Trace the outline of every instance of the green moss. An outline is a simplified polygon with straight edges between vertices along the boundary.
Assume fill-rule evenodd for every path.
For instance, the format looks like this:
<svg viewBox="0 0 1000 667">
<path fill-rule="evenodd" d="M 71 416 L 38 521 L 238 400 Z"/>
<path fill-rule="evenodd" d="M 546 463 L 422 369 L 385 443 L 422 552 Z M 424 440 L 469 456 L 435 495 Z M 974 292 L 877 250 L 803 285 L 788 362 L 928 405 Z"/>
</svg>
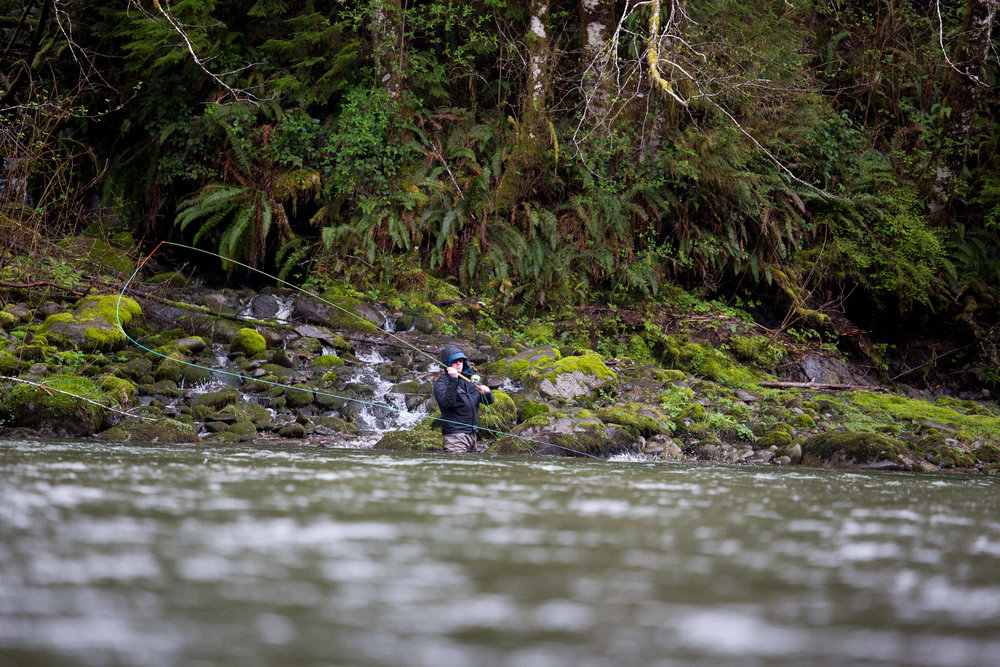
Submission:
<svg viewBox="0 0 1000 667">
<path fill-rule="evenodd" d="M 331 355 L 322 355 L 313 359 L 310 363 L 311 366 L 318 369 L 328 369 L 345 365 L 345 363 L 342 359 L 335 355 L 329 354 Z"/>
<path fill-rule="evenodd" d="M 813 428 L 816 424 L 815 420 L 807 414 L 803 413 L 798 413 L 792 419 L 792 424 L 798 428 Z"/>
<path fill-rule="evenodd" d="M 928 421 L 939 422 L 957 430 L 965 430 L 974 439 L 989 441 L 995 443 L 1000 442 L 1000 418 L 992 414 L 964 414 L 945 404 L 931 402 L 884 393 L 882 392 L 847 392 L 844 397 L 853 406 L 867 413 L 870 417 L 909 422 L 914 421 L 921 423 Z"/>
<path fill-rule="evenodd" d="M 550 367 L 561 358 L 560 352 L 552 346 L 547 345 L 539 347 L 531 348 L 511 357 L 499 360 L 488 365 L 488 369 L 491 374 L 509 377 L 515 380 L 522 381 L 538 375 L 541 369 Z"/>
<path fill-rule="evenodd" d="M 948 438 L 943 434 L 938 433 L 926 436 L 920 440 L 913 446 L 914 450 L 920 454 L 930 462 L 943 468 L 969 468 L 974 466 L 977 459 L 977 452 L 953 439 Z"/>
<path fill-rule="evenodd" d="M 495 438 L 502 432 L 509 431 L 515 423 L 517 415 L 517 409 L 513 400 L 508 394 L 500 390 L 491 391 L 494 397 L 494 403 L 488 406 L 482 406 L 480 410 L 480 427 L 490 430 L 482 432 L 483 437 Z"/>
<path fill-rule="evenodd" d="M 307 385 L 299 383 L 285 389 L 284 394 L 286 401 L 286 405 L 291 408 L 296 408 L 303 407 L 312 403 L 314 399 L 314 395 L 310 387 Z"/>
<path fill-rule="evenodd" d="M 623 426 L 634 435 L 648 438 L 654 435 L 672 433 L 674 425 L 667 415 L 657 408 L 650 406 L 631 403 L 629 404 L 598 409 L 596 414 L 604 422 Z"/>
<path fill-rule="evenodd" d="M 788 445 L 792 442 L 792 435 L 784 430 L 779 429 L 775 429 L 767 432 L 757 440 L 756 445 L 762 448 L 767 448 L 772 446 L 781 447 Z"/>
<path fill-rule="evenodd" d="M 258 432 L 253 423 L 248 421 L 241 421 L 230 425 L 227 429 L 227 432 L 236 435 L 239 442 L 247 442 L 252 441 L 257 437 Z"/>
<path fill-rule="evenodd" d="M 133 403 L 137 394 L 137 386 L 129 380 L 124 378 L 112 375 L 103 375 L 95 379 L 102 391 L 112 400 L 120 406 L 126 406 Z"/>
<path fill-rule="evenodd" d="M 266 408 L 252 403 L 239 402 L 230 404 L 218 411 L 217 415 L 233 419 L 238 422 L 251 422 L 258 430 L 268 430 L 272 428 L 274 424 L 271 414 Z"/>
<path fill-rule="evenodd" d="M 734 336 L 729 339 L 729 344 L 735 356 L 742 361 L 747 362 L 763 370 L 773 371 L 781 359 L 784 353 L 782 348 L 772 342 L 770 338 L 762 336 L 743 337 L 739 336 Z"/>
<path fill-rule="evenodd" d="M 0 329 L 9 330 L 15 328 L 19 325 L 20 321 L 17 317 L 4 310 L 0 310 Z"/>
<path fill-rule="evenodd" d="M 1000 447 L 993 444 L 987 443 L 981 445 L 975 449 L 975 457 L 980 461 L 987 463 L 996 463 L 1000 462 Z"/>
<path fill-rule="evenodd" d="M 105 431 L 98 436 L 101 440 L 113 442 L 156 443 L 181 443 L 198 442 L 197 429 L 191 424 L 168 418 L 160 418 L 155 421 L 136 421 L 119 424 Z"/>
<path fill-rule="evenodd" d="M 230 351 L 234 353 L 241 353 L 248 357 L 252 357 L 265 351 L 267 346 L 264 338 L 259 332 L 254 329 L 246 328 L 241 328 L 233 338 L 230 344 Z"/>
<path fill-rule="evenodd" d="M 599 354 L 589 351 L 581 355 L 569 356 L 557 360 L 546 368 L 543 377 L 555 382 L 560 374 L 578 372 L 609 382 L 612 387 L 618 385 L 618 377 L 609 369 Z"/>
<path fill-rule="evenodd" d="M 52 343 L 68 347 L 78 347 L 89 350 L 114 350 L 124 345 L 128 340 L 119 325 L 127 329 L 134 319 L 141 315 L 141 308 L 137 302 L 128 297 L 120 298 L 115 295 L 86 297 L 78 302 L 73 313 L 60 313 L 49 316 L 39 328 L 39 332 L 47 334 Z"/>
<path fill-rule="evenodd" d="M 824 433 L 812 436 L 802 444 L 803 464 L 807 465 L 875 466 L 882 464 L 903 465 L 902 454 L 908 450 L 904 442 L 889 436 L 865 431 L 854 432 L 850 431 L 837 431 Z"/>
<path fill-rule="evenodd" d="M 22 426 L 73 435 L 90 435 L 99 430 L 105 415 L 100 403 L 105 398 L 102 391 L 91 379 L 76 375 L 54 375 L 44 381 L 45 388 L 22 384 L 15 386 L 8 394 L 5 402 L 13 417 L 12 426 Z"/>
<path fill-rule="evenodd" d="M 412 429 L 403 431 L 388 431 L 372 449 L 384 451 L 405 451 L 422 452 L 438 450 L 442 449 L 442 438 L 440 432 L 431 428 L 428 418 Z"/>
<path fill-rule="evenodd" d="M 225 406 L 233 404 L 239 401 L 239 392 L 235 388 L 227 387 L 218 391 L 195 394 L 192 398 L 190 404 L 192 408 L 200 406 L 205 406 L 213 410 L 217 410 Z"/>
</svg>

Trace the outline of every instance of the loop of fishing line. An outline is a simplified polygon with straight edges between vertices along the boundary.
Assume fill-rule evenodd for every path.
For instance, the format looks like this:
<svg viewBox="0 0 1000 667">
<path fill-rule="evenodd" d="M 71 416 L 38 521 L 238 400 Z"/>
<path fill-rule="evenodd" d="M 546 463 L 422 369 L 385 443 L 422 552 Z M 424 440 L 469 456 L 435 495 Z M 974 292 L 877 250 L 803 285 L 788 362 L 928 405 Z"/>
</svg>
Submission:
<svg viewBox="0 0 1000 667">
<path fill-rule="evenodd" d="M 312 292 L 248 265 L 213 252 L 186 245 L 168 241 L 161 241 L 142 261 L 123 286 L 118 297 L 115 314 L 118 327 L 126 339 L 138 347 L 159 357 L 172 359 L 179 363 L 211 372 L 222 374 L 252 382 L 259 382 L 272 386 L 298 390 L 302 389 L 287 384 L 249 376 L 223 369 L 209 367 L 188 361 L 174 358 L 145 346 L 133 338 L 125 331 L 120 318 L 120 305 L 129 286 L 152 256 L 164 245 L 168 245 L 200 252 L 240 266 L 274 280 L 286 286 L 303 293 L 356 318 L 366 321 L 359 315 Z M 533 439 L 507 431 L 490 428 L 479 425 L 479 430 L 502 435 L 508 435 L 523 441 L 556 448 L 599 460 L 605 460 L 598 456 L 552 443 Z M 394 406 L 336 394 L 317 389 L 309 388 L 312 393 L 323 396 L 403 413 L 403 409 Z M 445 366 L 443 362 L 391 332 L 383 331 L 404 345 L 432 360 L 436 365 Z M 445 423 L 460 425 L 469 425 L 465 422 L 427 415 L 425 417 Z M 460 375 L 465 381 L 472 382 L 470 378 Z"/>
</svg>

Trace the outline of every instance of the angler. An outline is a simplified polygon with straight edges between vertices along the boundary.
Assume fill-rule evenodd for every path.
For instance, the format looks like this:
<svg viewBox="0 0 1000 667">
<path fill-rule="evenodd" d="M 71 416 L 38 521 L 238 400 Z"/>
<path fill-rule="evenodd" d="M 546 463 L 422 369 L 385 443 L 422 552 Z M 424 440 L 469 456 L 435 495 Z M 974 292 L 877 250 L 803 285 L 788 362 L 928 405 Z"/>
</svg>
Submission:
<svg viewBox="0 0 1000 667">
<path fill-rule="evenodd" d="M 448 346 L 442 350 L 440 357 L 446 371 L 434 382 L 434 394 L 441 411 L 441 417 L 443 444 L 445 450 L 454 453 L 477 453 L 485 450 L 487 446 L 479 441 L 479 404 L 490 405 L 495 400 L 489 387 L 479 383 L 479 376 L 474 376 L 466 355 L 457 347 Z"/>
</svg>

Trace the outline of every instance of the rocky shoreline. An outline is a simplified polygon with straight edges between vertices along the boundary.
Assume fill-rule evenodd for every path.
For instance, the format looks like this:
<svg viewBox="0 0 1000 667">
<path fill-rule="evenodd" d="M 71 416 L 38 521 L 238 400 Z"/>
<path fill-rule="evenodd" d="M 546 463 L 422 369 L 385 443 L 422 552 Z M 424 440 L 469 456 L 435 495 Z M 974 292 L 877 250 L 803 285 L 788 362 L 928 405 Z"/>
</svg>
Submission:
<svg viewBox="0 0 1000 667">
<path fill-rule="evenodd" d="M 486 331 L 476 325 L 479 305 L 449 292 L 447 284 L 424 280 L 416 290 L 385 305 L 367 303 L 349 290 L 329 290 L 321 300 L 291 289 L 239 290 L 171 287 L 174 277 L 167 274 L 147 279 L 163 290 L 140 297 L 89 296 L 77 301 L 9 304 L 0 313 L 4 340 L 0 357 L 0 416 L 3 438 L 90 438 L 118 442 L 230 445 L 371 447 L 380 450 L 441 451 L 431 384 L 438 371 L 432 361 L 441 347 L 452 344 L 463 348 L 499 399 L 482 417 L 491 452 L 510 454 L 620 456 L 659 461 L 697 460 L 750 465 L 795 465 L 995 474 L 1000 462 L 1000 414 L 995 403 L 979 397 L 927 399 L 881 390 L 829 390 L 829 383 L 873 383 L 835 357 L 807 356 L 782 378 L 766 369 L 775 350 L 753 337 L 731 335 L 722 350 L 686 335 L 636 330 L 621 337 L 620 346 L 631 354 L 604 357 L 568 336 L 558 341 Z M 767 385 L 775 379 L 802 379 L 804 386 L 781 388 Z"/>
</svg>

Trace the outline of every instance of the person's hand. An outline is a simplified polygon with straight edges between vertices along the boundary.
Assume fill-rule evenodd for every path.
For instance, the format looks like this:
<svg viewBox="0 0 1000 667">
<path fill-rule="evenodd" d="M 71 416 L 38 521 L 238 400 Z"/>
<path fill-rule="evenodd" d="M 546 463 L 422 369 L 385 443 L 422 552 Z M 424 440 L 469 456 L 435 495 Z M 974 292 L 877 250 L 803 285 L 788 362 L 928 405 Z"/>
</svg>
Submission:
<svg viewBox="0 0 1000 667">
<path fill-rule="evenodd" d="M 490 388 L 488 386 L 484 385 L 480 385 L 479 384 L 478 389 L 481 394 L 486 394 L 491 392 Z"/>
<path fill-rule="evenodd" d="M 459 370 L 452 366 L 448 366 L 446 369 L 448 375 L 453 379 L 457 379 L 459 375 Z"/>
</svg>

